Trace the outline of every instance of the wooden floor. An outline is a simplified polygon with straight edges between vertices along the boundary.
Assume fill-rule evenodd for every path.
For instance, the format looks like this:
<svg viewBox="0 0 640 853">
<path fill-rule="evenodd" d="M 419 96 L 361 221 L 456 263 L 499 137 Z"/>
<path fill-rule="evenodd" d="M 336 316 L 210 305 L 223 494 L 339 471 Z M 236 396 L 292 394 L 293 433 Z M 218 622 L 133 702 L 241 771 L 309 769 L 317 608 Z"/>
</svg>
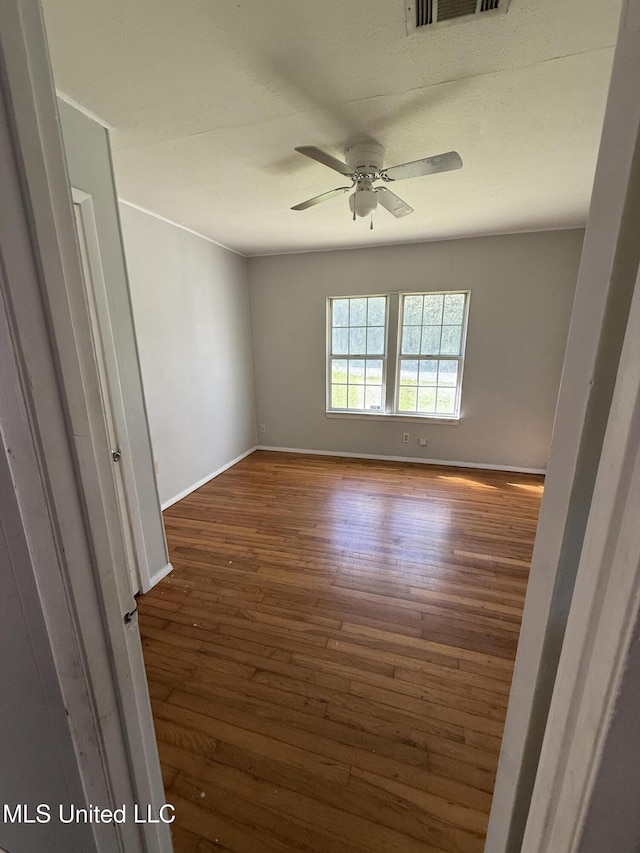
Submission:
<svg viewBox="0 0 640 853">
<path fill-rule="evenodd" d="M 410 853 L 480 853 L 483 847 L 542 487 L 539 476 L 278 453 L 257 452 L 169 509 L 164 516 L 174 572 L 139 601 L 140 623 L 168 801 L 178 808 L 173 837 L 176 853 L 295 851 Z"/>
</svg>

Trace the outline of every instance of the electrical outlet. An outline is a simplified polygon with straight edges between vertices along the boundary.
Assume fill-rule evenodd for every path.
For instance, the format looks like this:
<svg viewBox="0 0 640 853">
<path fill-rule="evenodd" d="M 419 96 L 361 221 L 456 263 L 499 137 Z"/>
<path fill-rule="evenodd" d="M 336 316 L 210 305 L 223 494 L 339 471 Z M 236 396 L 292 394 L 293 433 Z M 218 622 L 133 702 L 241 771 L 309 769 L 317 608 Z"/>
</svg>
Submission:
<svg viewBox="0 0 640 853">
<path fill-rule="evenodd" d="M 265 433 L 266 431 L 266 426 L 264 423 L 260 423 L 259 428 L 259 429 L 261 433 Z"/>
<path fill-rule="evenodd" d="M 407 432 L 403 432 L 402 435 L 402 443 L 408 443 L 410 438 L 410 434 Z"/>
<path fill-rule="evenodd" d="M 427 439 L 425 438 L 420 438 L 419 441 L 419 445 L 425 447 L 427 446 Z"/>
</svg>

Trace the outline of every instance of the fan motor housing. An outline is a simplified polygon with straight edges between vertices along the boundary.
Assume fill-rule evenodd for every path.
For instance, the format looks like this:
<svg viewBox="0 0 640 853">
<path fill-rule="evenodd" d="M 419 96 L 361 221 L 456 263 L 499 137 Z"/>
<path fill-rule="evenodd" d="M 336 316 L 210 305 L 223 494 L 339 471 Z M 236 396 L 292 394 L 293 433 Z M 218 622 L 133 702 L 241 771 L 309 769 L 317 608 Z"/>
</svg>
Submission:
<svg viewBox="0 0 640 853">
<path fill-rule="evenodd" d="M 355 144 L 347 148 L 345 152 L 345 161 L 354 173 L 363 174 L 376 175 L 382 168 L 385 150 L 383 146 L 378 143 L 369 141 Z"/>
</svg>

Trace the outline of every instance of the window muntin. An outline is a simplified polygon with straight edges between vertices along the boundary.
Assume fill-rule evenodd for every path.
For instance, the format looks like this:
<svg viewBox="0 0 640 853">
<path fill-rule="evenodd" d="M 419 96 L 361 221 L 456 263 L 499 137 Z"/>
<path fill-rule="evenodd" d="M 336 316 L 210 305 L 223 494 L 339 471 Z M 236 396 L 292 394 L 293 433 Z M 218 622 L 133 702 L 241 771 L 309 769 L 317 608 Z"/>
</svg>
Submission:
<svg viewBox="0 0 640 853">
<path fill-rule="evenodd" d="M 329 329 L 330 339 L 328 397 L 328 410 L 339 411 L 378 413 L 385 412 L 387 296 L 365 296 L 329 299 Z"/>
<path fill-rule="evenodd" d="M 401 295 L 400 312 L 400 336 L 396 378 L 396 412 L 401 414 L 447 418 L 459 418 L 462 373 L 469 292 L 442 292 L 438 293 L 413 293 Z"/>
</svg>

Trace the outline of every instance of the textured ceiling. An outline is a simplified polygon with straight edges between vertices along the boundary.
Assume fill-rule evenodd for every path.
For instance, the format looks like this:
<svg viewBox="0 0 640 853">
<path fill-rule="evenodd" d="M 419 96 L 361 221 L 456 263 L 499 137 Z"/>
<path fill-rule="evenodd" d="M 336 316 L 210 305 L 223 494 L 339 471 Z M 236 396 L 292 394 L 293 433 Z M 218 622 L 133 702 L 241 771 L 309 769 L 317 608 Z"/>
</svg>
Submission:
<svg viewBox="0 0 640 853">
<path fill-rule="evenodd" d="M 116 176 L 120 197 L 191 228 L 247 255 L 437 239 L 483 234 L 580 226 L 586 219 L 622 0 L 511 0 L 509 13 L 406 36 L 404 0 L 77 0 L 43 0 L 57 89 L 111 124 Z M 400 182 L 392 186 L 416 211 L 400 221 L 379 209 L 373 233 L 364 220 L 351 221 L 346 194 L 303 212 L 289 211 L 292 205 L 344 183 L 340 175 L 292 151 L 295 146 L 316 145 L 342 158 L 345 144 L 372 137 L 387 147 L 386 166 L 456 149 L 465 161 L 463 170 Z"/>
</svg>

